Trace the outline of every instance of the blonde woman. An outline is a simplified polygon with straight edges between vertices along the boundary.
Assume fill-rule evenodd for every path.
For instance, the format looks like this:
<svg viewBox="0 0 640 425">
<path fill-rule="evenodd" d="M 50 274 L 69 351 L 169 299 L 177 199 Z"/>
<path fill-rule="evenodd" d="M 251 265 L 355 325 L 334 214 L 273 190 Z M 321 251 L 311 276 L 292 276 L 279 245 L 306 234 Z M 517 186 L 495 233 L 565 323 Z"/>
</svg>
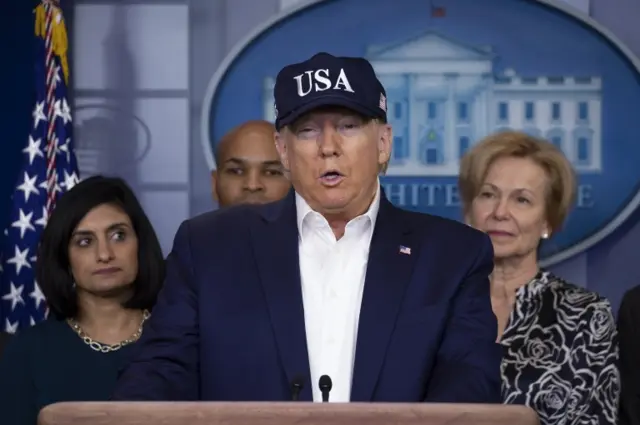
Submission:
<svg viewBox="0 0 640 425">
<path fill-rule="evenodd" d="M 567 282 L 538 265 L 538 249 L 542 240 L 559 231 L 574 201 L 576 182 L 573 170 L 563 153 L 550 143 L 519 132 L 504 132 L 491 135 L 474 146 L 462 159 L 459 180 L 459 188 L 467 223 L 489 235 L 494 249 L 494 270 L 490 278 L 492 308 L 498 320 L 498 341 L 505 349 L 501 369 L 503 399 L 505 403 L 528 405 L 538 413 L 542 425 L 615 424 L 620 388 L 615 324 L 609 302 L 597 294 Z"/>
</svg>

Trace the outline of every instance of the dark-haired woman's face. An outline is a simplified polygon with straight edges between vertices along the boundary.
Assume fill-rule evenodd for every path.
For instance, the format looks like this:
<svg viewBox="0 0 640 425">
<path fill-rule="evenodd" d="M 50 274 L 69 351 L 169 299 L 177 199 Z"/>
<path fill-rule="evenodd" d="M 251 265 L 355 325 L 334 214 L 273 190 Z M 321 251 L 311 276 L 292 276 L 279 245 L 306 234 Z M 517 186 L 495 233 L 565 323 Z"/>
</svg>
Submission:
<svg viewBox="0 0 640 425">
<path fill-rule="evenodd" d="M 88 212 L 78 225 L 71 236 L 69 247 L 69 256 L 71 271 L 77 286 L 78 295 L 82 292 L 89 293 L 101 297 L 122 295 L 129 290 L 138 273 L 138 239 L 128 215 L 116 206 L 105 204 L 97 207 Z"/>
</svg>

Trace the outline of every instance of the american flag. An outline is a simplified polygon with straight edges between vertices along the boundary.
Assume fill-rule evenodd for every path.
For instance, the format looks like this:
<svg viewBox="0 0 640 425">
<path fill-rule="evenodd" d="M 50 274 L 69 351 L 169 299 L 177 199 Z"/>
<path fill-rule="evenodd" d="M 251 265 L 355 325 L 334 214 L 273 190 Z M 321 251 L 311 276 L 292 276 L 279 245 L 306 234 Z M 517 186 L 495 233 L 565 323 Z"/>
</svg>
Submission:
<svg viewBox="0 0 640 425">
<path fill-rule="evenodd" d="M 382 93 L 380 94 L 379 105 L 380 109 L 381 109 L 385 112 L 387 112 L 387 101 L 386 96 Z"/>
<path fill-rule="evenodd" d="M 400 254 L 411 255 L 411 248 L 409 247 L 404 246 L 400 246 L 399 249 Z"/>
<path fill-rule="evenodd" d="M 12 200 L 10 219 L 3 236 L 0 284 L 0 328 L 12 334 L 22 328 L 30 326 L 46 318 L 48 312 L 43 295 L 35 279 L 34 269 L 39 238 L 58 197 L 77 183 L 78 173 L 71 135 L 72 128 L 70 107 L 67 100 L 68 64 L 66 55 L 67 45 L 66 31 L 61 11 L 54 0 L 44 0 L 35 10 L 35 34 L 37 46 L 35 69 L 35 103 L 32 114 L 33 123 L 26 145 L 22 151 L 22 166 Z"/>
</svg>

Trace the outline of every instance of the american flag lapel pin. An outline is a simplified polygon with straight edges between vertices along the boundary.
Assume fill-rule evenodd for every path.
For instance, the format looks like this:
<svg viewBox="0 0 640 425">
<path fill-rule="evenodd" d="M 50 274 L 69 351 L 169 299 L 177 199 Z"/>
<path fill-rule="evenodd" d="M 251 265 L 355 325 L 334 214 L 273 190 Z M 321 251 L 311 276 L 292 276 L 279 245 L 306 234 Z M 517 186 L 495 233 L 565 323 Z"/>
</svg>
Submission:
<svg viewBox="0 0 640 425">
<path fill-rule="evenodd" d="M 387 112 L 387 100 L 385 95 L 381 93 L 380 95 L 379 104 L 380 109 L 381 109 L 385 112 Z"/>
<path fill-rule="evenodd" d="M 399 253 L 407 255 L 411 255 L 411 249 L 410 247 L 402 246 L 402 244 L 399 248 Z"/>
</svg>

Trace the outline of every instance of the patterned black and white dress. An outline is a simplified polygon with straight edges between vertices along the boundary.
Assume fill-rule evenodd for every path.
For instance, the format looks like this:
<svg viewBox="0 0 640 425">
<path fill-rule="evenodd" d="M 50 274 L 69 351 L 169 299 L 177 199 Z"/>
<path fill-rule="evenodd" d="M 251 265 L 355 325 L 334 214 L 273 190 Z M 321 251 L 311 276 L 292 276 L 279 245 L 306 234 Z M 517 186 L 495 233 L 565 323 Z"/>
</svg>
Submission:
<svg viewBox="0 0 640 425">
<path fill-rule="evenodd" d="M 514 308 L 500 342 L 505 351 L 501 367 L 503 400 L 509 404 L 524 404 L 534 409 L 538 414 L 541 425 L 616 424 L 620 387 L 620 379 L 617 367 L 618 356 L 617 333 L 610 303 L 595 293 L 565 282 L 547 271 L 541 271 L 533 280 L 518 290 Z"/>
</svg>

